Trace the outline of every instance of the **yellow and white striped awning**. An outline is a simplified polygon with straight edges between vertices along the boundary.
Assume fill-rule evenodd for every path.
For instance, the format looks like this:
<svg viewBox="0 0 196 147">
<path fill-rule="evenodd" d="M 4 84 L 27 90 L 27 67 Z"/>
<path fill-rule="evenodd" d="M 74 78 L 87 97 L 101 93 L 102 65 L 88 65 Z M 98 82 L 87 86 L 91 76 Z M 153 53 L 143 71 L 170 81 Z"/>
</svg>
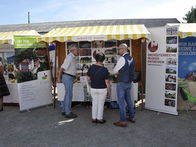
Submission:
<svg viewBox="0 0 196 147">
<path fill-rule="evenodd" d="M 100 40 L 111 40 L 113 39 L 118 40 L 127 39 L 131 39 L 148 38 L 150 34 L 144 25 L 111 25 L 107 26 L 91 26 L 79 27 L 61 28 L 57 28 L 50 31 L 50 32 L 43 36 L 39 38 L 38 37 L 38 41 L 43 41 L 47 42 L 58 41 L 62 42 L 69 41 L 82 41 L 87 40 L 85 41 Z"/>
<path fill-rule="evenodd" d="M 187 37 L 192 36 L 196 37 L 196 23 L 190 23 L 186 24 L 180 24 L 179 29 L 179 34 L 180 38 L 184 38 Z"/>
<path fill-rule="evenodd" d="M 0 44 L 8 43 L 11 44 L 13 39 L 13 36 L 16 35 L 41 35 L 34 30 L 23 30 L 25 31 L 20 31 L 6 32 L 0 32 Z"/>
<path fill-rule="evenodd" d="M 191 36 L 196 37 L 196 23 L 168 23 L 167 26 L 174 26 L 178 27 L 178 33 L 180 37 L 181 38 L 185 38 Z"/>
</svg>

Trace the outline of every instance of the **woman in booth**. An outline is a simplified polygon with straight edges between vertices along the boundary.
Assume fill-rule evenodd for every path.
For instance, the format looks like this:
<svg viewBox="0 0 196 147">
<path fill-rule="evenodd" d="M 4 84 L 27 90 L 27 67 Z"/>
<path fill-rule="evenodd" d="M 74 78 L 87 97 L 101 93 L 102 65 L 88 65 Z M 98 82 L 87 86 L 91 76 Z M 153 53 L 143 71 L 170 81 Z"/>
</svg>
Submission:
<svg viewBox="0 0 196 147">
<path fill-rule="evenodd" d="M 3 75 L 4 71 L 4 67 L 2 63 L 2 59 L 0 56 L 0 112 L 3 111 L 3 96 L 8 96 L 10 94 L 5 80 Z"/>
<path fill-rule="evenodd" d="M 87 73 L 87 79 L 91 81 L 91 87 L 92 105 L 92 122 L 95 123 L 104 123 L 107 121 L 103 119 L 103 117 L 104 105 L 107 94 L 109 95 L 107 96 L 111 96 L 111 88 L 109 78 L 109 73 L 107 69 L 107 68 L 104 67 L 103 62 L 105 59 L 105 55 L 102 53 L 97 53 L 95 56 L 96 64 L 93 64 L 89 69 Z"/>
</svg>

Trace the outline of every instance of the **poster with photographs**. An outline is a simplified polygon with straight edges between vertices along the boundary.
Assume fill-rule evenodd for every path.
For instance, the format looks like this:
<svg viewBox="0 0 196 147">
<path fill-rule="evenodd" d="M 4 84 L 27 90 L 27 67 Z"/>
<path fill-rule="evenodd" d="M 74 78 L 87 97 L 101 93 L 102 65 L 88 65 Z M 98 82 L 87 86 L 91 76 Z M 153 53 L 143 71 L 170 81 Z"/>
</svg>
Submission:
<svg viewBox="0 0 196 147">
<path fill-rule="evenodd" d="M 165 82 L 165 106 L 173 107 L 177 107 L 176 105 L 177 101 L 176 96 L 177 98 L 177 75 L 178 67 L 177 69 L 178 57 L 178 28 L 177 26 L 173 26 L 171 27 L 166 27 L 166 53 L 168 53 L 170 55 L 177 56 L 169 58 L 171 57 L 166 58 Z"/>
<path fill-rule="evenodd" d="M 89 42 L 91 41 L 70 42 L 67 42 L 67 49 L 69 50 L 71 45 L 75 45 L 78 46 L 79 50 L 79 54 L 76 58 L 77 68 L 77 72 L 78 76 L 85 76 L 87 72 L 91 65 L 96 63 L 95 56 L 98 53 L 103 53 L 105 56 L 104 66 L 110 71 L 108 72 L 112 72 L 112 71 L 115 66 L 117 62 L 118 58 L 117 46 L 122 43 L 126 43 L 129 47 L 130 45 L 130 41 L 128 40 L 123 40 L 119 41 L 115 40 L 109 40 L 107 41 L 95 41 Z M 69 51 L 68 52 L 69 54 Z M 78 81 L 79 83 L 79 80 Z"/>
<path fill-rule="evenodd" d="M 37 43 L 36 40 L 36 36 L 16 36 L 14 37 L 15 55 L 15 59 L 16 73 L 16 77 L 17 83 L 21 83 L 23 82 L 41 79 L 45 79 L 50 80 L 50 76 L 48 71 L 50 70 L 46 44 L 44 43 Z"/>
</svg>

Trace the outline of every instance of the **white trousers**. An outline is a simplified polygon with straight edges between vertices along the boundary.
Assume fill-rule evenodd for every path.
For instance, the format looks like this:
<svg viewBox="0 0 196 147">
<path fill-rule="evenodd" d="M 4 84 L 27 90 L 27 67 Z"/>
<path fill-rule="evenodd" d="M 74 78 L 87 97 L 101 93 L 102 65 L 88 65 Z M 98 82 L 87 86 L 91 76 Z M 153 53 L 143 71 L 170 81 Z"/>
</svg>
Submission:
<svg viewBox="0 0 196 147">
<path fill-rule="evenodd" d="M 104 104 L 107 94 L 107 88 L 103 89 L 97 89 L 91 88 L 92 104 L 92 119 L 96 119 L 100 120 L 103 119 Z"/>
</svg>

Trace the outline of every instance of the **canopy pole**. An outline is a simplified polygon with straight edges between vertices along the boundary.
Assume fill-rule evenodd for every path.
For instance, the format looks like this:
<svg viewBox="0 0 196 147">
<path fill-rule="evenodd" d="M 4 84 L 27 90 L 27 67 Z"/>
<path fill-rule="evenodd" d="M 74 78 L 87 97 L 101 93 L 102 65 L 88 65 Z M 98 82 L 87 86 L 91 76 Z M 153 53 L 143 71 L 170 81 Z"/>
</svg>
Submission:
<svg viewBox="0 0 196 147">
<path fill-rule="evenodd" d="M 54 90 L 53 101 L 53 107 L 55 110 L 56 106 L 56 84 L 57 80 L 56 82 L 57 76 L 56 78 L 57 74 L 56 76 L 56 70 L 57 64 L 56 66 L 57 62 L 57 47 L 55 43 L 55 59 L 54 68 L 54 72 L 53 85 Z"/>
</svg>

